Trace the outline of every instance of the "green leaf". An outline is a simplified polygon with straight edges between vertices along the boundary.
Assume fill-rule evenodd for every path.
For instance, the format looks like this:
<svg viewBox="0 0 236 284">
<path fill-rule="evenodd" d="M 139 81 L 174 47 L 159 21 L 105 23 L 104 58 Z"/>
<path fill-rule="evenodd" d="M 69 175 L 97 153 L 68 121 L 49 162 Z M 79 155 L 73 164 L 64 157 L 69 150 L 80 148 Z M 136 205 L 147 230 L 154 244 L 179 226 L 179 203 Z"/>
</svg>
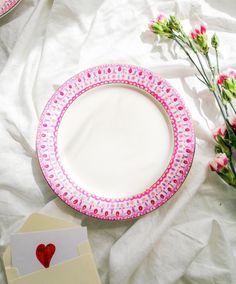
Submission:
<svg viewBox="0 0 236 284">
<path fill-rule="evenodd" d="M 197 43 L 199 46 L 201 51 L 205 54 L 207 54 L 209 50 L 208 44 L 207 41 L 207 36 L 206 38 L 205 34 L 199 34 L 197 37 Z"/>
<path fill-rule="evenodd" d="M 227 146 L 231 147 L 231 144 L 229 139 L 225 138 L 224 137 L 224 141 Z"/>
<path fill-rule="evenodd" d="M 224 104 L 226 104 L 231 101 L 232 97 L 233 99 L 233 94 L 228 90 L 224 88 L 222 90 L 222 97 L 221 95 Z"/>
<path fill-rule="evenodd" d="M 236 83 L 235 79 L 231 78 L 229 78 L 225 80 L 224 84 L 224 88 L 228 89 L 231 93 L 232 97 L 234 97 L 235 99 L 236 95 Z"/>
<path fill-rule="evenodd" d="M 226 119 L 226 126 L 228 133 L 230 144 L 232 147 L 236 149 L 236 136 L 234 131 L 229 123 L 228 119 L 227 121 Z"/>
<path fill-rule="evenodd" d="M 154 23 L 152 27 L 154 31 L 154 32 L 158 34 L 163 32 L 163 29 L 161 25 L 157 23 Z"/>
<path fill-rule="evenodd" d="M 225 80 L 224 81 L 224 85 L 225 89 L 227 89 L 231 91 L 234 91 L 235 89 L 235 82 L 233 78 L 229 78 Z"/>
<path fill-rule="evenodd" d="M 180 21 L 174 16 L 170 16 L 169 19 L 168 23 L 168 27 L 177 32 L 180 32 L 182 27 Z"/>
<path fill-rule="evenodd" d="M 222 149 L 220 145 L 216 144 L 215 147 L 215 153 L 217 154 L 222 153 Z"/>
<path fill-rule="evenodd" d="M 218 136 L 217 139 L 217 144 L 218 142 L 217 146 L 218 146 L 217 150 L 218 152 L 216 153 L 225 153 L 228 158 L 230 159 L 232 154 L 231 147 L 228 146 L 224 139 L 220 136 Z"/>
<path fill-rule="evenodd" d="M 236 178 L 235 178 L 233 173 L 231 169 L 227 167 L 225 167 L 221 172 L 217 172 L 218 175 L 228 184 L 236 188 Z"/>
</svg>

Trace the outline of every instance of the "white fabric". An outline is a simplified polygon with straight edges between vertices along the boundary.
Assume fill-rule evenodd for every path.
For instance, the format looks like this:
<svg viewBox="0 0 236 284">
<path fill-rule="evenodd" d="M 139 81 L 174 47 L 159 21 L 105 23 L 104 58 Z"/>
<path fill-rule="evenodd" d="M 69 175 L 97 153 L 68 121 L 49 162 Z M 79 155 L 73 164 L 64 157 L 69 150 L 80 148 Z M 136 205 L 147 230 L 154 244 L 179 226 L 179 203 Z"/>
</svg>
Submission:
<svg viewBox="0 0 236 284">
<path fill-rule="evenodd" d="M 23 0 L 15 10 L 5 18 L 0 20 L 0 56 L 1 60 L 0 87 L 0 161 L 0 237 L 1 253 L 9 240 L 9 236 L 23 223 L 25 217 L 40 209 L 50 215 L 64 218 L 86 225 L 100 275 L 103 283 L 119 284 L 194 283 L 236 283 L 236 270 L 235 213 L 236 191 L 225 185 L 213 173 L 208 173 L 207 163 L 213 156 L 213 143 L 211 132 L 220 122 L 219 112 L 211 96 L 194 77 L 194 71 L 180 51 L 167 42 L 154 46 L 154 37 L 145 31 L 148 23 L 159 11 L 176 14 L 188 28 L 200 22 L 205 22 L 210 32 L 216 31 L 221 39 L 221 56 L 222 67 L 236 67 L 235 51 L 236 29 L 235 1 L 203 1 L 105 0 L 73 0 L 69 1 L 61 0 L 49 1 Z M 85 217 L 72 210 L 57 199 L 49 202 L 54 196 L 42 176 L 35 153 L 35 137 L 39 116 L 45 104 L 57 87 L 74 74 L 89 67 L 100 64 L 117 62 L 135 64 L 151 69 L 167 79 L 182 95 L 192 114 L 197 137 L 197 146 L 195 158 L 190 174 L 181 189 L 167 204 L 155 211 L 137 220 L 121 222 L 103 222 Z M 2 272 L 0 282 L 5 283 Z"/>
</svg>

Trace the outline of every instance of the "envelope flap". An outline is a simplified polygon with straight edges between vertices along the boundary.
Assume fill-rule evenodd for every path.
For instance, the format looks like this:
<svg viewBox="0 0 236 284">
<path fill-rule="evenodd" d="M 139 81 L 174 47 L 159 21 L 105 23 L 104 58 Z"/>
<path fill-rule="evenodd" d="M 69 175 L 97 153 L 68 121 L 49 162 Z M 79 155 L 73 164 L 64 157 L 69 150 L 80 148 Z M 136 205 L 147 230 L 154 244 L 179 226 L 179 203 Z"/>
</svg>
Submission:
<svg viewBox="0 0 236 284">
<path fill-rule="evenodd" d="M 92 255 L 92 251 L 90 245 L 88 241 L 85 241 L 81 242 L 78 246 L 78 254 L 81 255 L 91 253 Z"/>
<path fill-rule="evenodd" d="M 54 266 L 25 276 L 12 281 L 11 284 L 49 284 L 47 283 L 56 284 L 63 284 L 67 283 L 72 284 L 84 283 L 89 284 L 101 284 L 96 268 L 92 258 L 91 254 L 86 254 L 73 259 Z"/>
<path fill-rule="evenodd" d="M 80 226 L 61 219 L 56 218 L 45 215 L 43 214 L 35 213 L 31 215 L 30 215 L 19 231 L 20 232 L 27 232 L 40 231 L 56 229 L 67 228 L 77 227 Z"/>
<path fill-rule="evenodd" d="M 5 271 L 8 282 L 9 283 L 11 283 L 13 280 L 18 279 L 19 275 L 18 274 L 18 270 L 16 268 L 12 267 L 5 267 Z"/>
<path fill-rule="evenodd" d="M 5 270 L 6 278 L 7 276 L 8 282 L 9 282 L 17 278 L 18 276 L 18 270 L 15 268 L 11 266 L 11 249 L 9 245 L 4 252 L 3 255 L 3 262 Z"/>
<path fill-rule="evenodd" d="M 7 267 L 11 266 L 11 251 L 10 246 L 7 246 L 3 254 L 3 262 L 5 267 Z"/>
</svg>

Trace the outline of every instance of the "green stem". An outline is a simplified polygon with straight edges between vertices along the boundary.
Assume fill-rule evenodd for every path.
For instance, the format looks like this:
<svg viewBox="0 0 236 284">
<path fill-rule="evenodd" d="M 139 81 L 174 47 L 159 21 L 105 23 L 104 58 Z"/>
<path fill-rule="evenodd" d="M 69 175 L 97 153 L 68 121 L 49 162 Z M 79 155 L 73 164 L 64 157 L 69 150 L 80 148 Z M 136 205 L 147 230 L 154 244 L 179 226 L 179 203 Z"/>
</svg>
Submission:
<svg viewBox="0 0 236 284">
<path fill-rule="evenodd" d="M 229 164 L 231 169 L 233 173 L 235 178 L 236 178 L 236 172 L 234 168 L 233 162 L 232 161 L 230 157 L 229 162 Z"/>
<path fill-rule="evenodd" d="M 217 70 L 218 74 L 220 74 L 219 61 L 218 55 L 218 51 L 216 47 L 215 51 L 216 57 L 217 66 Z"/>
<path fill-rule="evenodd" d="M 210 82 L 205 71 L 199 56 L 196 50 L 193 46 L 191 42 L 187 42 L 182 39 L 184 38 L 188 38 L 188 37 L 182 30 L 182 34 L 183 38 L 181 37 L 175 34 L 175 35 L 182 43 L 187 45 L 193 52 L 196 55 L 202 70 L 202 72 L 200 69 L 196 64 L 192 58 L 190 59 L 192 63 L 193 63 L 204 80 L 208 86 L 209 89 L 210 83 Z M 184 49 L 185 53 L 189 56 L 186 52 L 185 47 L 181 44 L 182 49 Z"/>
<path fill-rule="evenodd" d="M 211 86 L 210 82 L 205 72 L 201 61 L 197 52 L 194 51 L 192 47 L 190 47 L 196 55 L 199 60 L 199 62 L 203 71 L 202 73 L 201 71 L 197 65 L 194 61 L 189 53 L 182 44 L 182 43 L 179 42 L 178 38 L 184 43 L 185 43 L 181 38 L 177 37 L 177 39 L 176 36 L 174 39 L 176 42 L 183 50 L 189 58 L 190 60 L 196 68 L 202 77 L 204 81 L 210 90 Z M 222 107 L 221 102 L 220 102 L 218 97 L 215 92 L 216 91 L 211 91 L 213 94 L 216 100 L 221 112 L 223 117 L 226 122 L 227 118 Z"/>
<path fill-rule="evenodd" d="M 208 53 L 206 53 L 205 56 L 206 57 L 209 68 L 211 71 L 213 79 L 212 80 L 212 84 L 215 84 L 215 68 L 212 66 L 211 61 L 209 57 Z M 216 84 L 217 86 L 218 91 L 219 95 L 218 97 L 220 101 L 220 103 L 224 106 L 226 114 L 227 117 L 228 115 L 228 113 L 227 106 L 223 104 L 221 90 L 218 84 Z"/>
<path fill-rule="evenodd" d="M 195 74 L 195 75 L 197 78 L 199 80 L 208 87 L 208 86 L 199 76 Z"/>
<path fill-rule="evenodd" d="M 236 111 L 231 101 L 229 103 L 235 114 L 236 114 Z"/>
<path fill-rule="evenodd" d="M 211 85 L 210 81 L 205 71 L 201 60 L 197 52 L 196 51 L 196 55 L 202 70 L 207 80 L 209 85 Z"/>
<path fill-rule="evenodd" d="M 205 77 L 205 78 L 208 82 L 209 83 L 210 83 L 207 75 L 205 71 L 200 58 L 197 51 L 196 50 L 192 44 L 191 41 L 185 42 L 187 41 L 184 41 L 181 37 L 177 37 L 184 43 L 187 44 L 187 45 L 196 55 L 200 65 L 203 73 Z M 184 31 L 182 29 L 181 31 L 183 38 L 189 39 L 188 38 L 188 37 Z"/>
<path fill-rule="evenodd" d="M 225 114 L 223 109 L 222 106 L 221 102 L 219 101 L 219 97 L 217 95 L 213 90 L 212 92 L 216 100 L 221 112 L 223 117 L 226 122 L 227 119 L 226 114 Z"/>
<path fill-rule="evenodd" d="M 208 87 L 209 87 L 209 85 L 207 81 L 206 80 L 206 79 L 201 71 L 194 61 L 189 53 L 185 48 L 177 39 L 176 37 L 175 39 L 176 43 L 182 48 L 185 53 L 189 58 L 192 63 L 196 68 L 202 77 Z"/>
<path fill-rule="evenodd" d="M 215 80 L 215 70 L 211 63 L 208 53 L 206 53 L 205 56 L 207 60 L 208 65 L 211 71 L 213 78 L 213 83 Z"/>
</svg>

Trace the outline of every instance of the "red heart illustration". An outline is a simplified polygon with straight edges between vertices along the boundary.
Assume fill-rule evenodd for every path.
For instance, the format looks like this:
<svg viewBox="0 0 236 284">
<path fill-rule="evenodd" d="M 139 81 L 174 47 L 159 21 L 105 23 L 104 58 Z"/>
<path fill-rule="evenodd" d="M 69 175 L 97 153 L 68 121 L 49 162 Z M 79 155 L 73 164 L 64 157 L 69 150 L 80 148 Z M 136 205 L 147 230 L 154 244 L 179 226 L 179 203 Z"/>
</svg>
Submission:
<svg viewBox="0 0 236 284">
<path fill-rule="evenodd" d="M 46 268 L 48 268 L 50 265 L 51 260 L 54 254 L 56 249 L 55 245 L 50 243 L 51 244 L 46 245 L 46 246 L 43 244 L 39 244 L 36 249 L 36 256 L 40 263 Z"/>
</svg>

